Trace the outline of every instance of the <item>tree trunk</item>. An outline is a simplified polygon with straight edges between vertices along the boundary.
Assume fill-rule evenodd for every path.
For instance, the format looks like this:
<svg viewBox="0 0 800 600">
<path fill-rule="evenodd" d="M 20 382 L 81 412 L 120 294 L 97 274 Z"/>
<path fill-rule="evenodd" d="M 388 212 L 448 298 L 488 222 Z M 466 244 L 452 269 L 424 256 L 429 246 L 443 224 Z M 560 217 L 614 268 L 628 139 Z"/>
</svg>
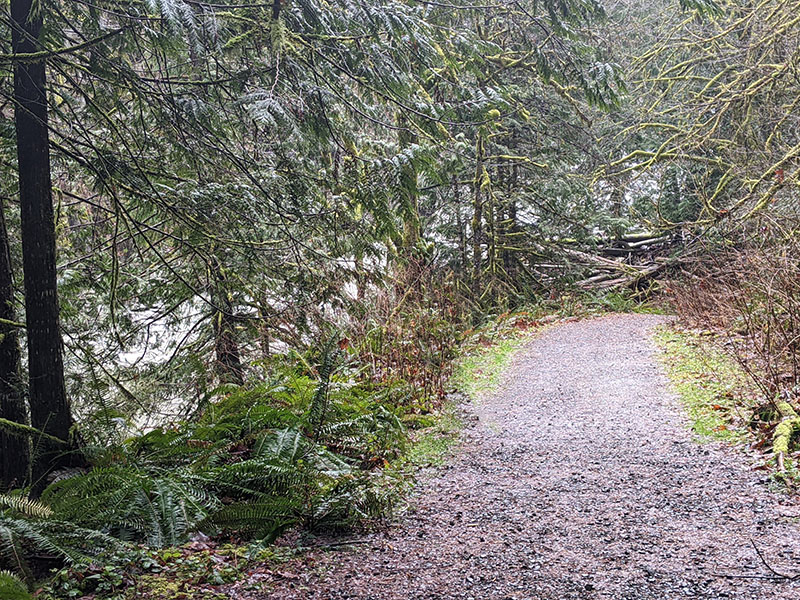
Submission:
<svg viewBox="0 0 800 600">
<path fill-rule="evenodd" d="M 65 441 L 69 440 L 72 421 L 65 388 L 56 277 L 56 248 L 54 215 L 52 203 L 47 104 L 45 85 L 45 62 L 41 61 L 15 62 L 14 75 L 15 125 L 17 141 L 26 318 L 29 362 L 29 387 L 31 422 L 34 427 Z M 44 9 L 32 10 L 33 0 L 11 0 L 12 44 L 14 54 L 41 51 L 39 39 Z M 34 496 L 44 488 L 46 475 L 54 469 L 70 463 L 72 458 L 60 448 L 39 442 L 34 460 L 32 474 Z"/>
<path fill-rule="evenodd" d="M 403 218 L 402 259 L 410 264 L 416 257 L 417 246 L 421 236 L 421 226 L 419 210 L 418 174 L 414 164 L 409 162 L 402 165 L 400 177 L 400 212 Z M 397 120 L 399 128 L 398 139 L 400 149 L 405 150 L 417 142 L 416 136 L 409 128 L 407 120 L 401 113 Z"/>
<path fill-rule="evenodd" d="M 473 185 L 473 201 L 472 234 L 472 255 L 473 267 L 471 287 L 476 301 L 480 297 L 481 287 L 482 257 L 483 225 L 482 227 L 483 205 L 482 192 L 485 170 L 483 164 L 483 143 L 482 132 L 479 132 L 476 142 L 476 167 Z"/>
<path fill-rule="evenodd" d="M 462 213 L 460 185 L 455 175 L 453 176 L 451 184 L 454 196 L 454 205 L 456 209 L 456 226 L 458 230 L 459 243 L 460 268 L 466 280 L 469 269 L 466 223 L 463 222 Z"/>
<path fill-rule="evenodd" d="M 505 274 L 510 284 L 518 291 L 520 290 L 518 283 L 518 270 L 514 253 L 510 248 L 516 243 L 516 234 L 518 233 L 517 220 L 517 207 L 515 197 L 518 184 L 518 164 L 508 165 L 506 184 L 506 193 L 507 197 L 505 205 L 506 211 L 503 232 L 504 237 L 503 242 L 504 249 L 502 257 Z"/>
<path fill-rule="evenodd" d="M 398 210 L 403 222 L 403 230 L 398 241 L 399 262 L 396 266 L 396 276 L 398 297 L 406 296 L 411 286 L 416 294 L 420 286 L 421 258 L 419 251 L 419 243 L 421 236 L 421 225 L 419 209 L 418 175 L 416 167 L 411 160 L 402 164 L 399 179 L 399 187 Z M 416 143 L 416 135 L 410 130 L 408 121 L 403 114 L 399 113 L 396 120 L 399 127 L 398 138 L 399 147 L 403 152 Z"/>
<path fill-rule="evenodd" d="M 212 299 L 215 309 L 213 324 L 215 344 L 216 370 L 220 383 L 232 383 L 240 385 L 244 384 L 244 371 L 241 361 L 239 346 L 236 337 L 233 307 L 224 271 L 218 259 L 213 255 L 211 259 L 212 279 Z"/>
<path fill-rule="evenodd" d="M 0 417 L 18 423 L 27 424 L 27 415 L 22 387 L 20 350 L 18 336 L 18 328 L 12 324 L 16 319 L 13 301 L 14 292 L 12 268 L 2 196 L 0 199 L 0 321 L 0 379 Z M 0 489 L 5 490 L 23 486 L 28 479 L 30 454 L 29 449 L 29 439 L 17 435 L 13 435 L 0 429 Z M 10 322 L 3 325 L 3 321 Z"/>
</svg>

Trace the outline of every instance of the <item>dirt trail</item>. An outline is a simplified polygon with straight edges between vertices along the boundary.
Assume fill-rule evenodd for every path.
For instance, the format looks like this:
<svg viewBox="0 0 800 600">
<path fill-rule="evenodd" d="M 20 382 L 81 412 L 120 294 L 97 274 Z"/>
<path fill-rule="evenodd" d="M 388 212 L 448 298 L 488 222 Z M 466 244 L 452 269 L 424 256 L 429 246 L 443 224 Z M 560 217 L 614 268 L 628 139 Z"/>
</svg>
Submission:
<svg viewBox="0 0 800 600">
<path fill-rule="evenodd" d="M 751 469 L 743 455 L 717 445 L 695 443 L 657 365 L 649 333 L 660 317 L 627 315 L 574 322 L 550 328 L 517 357 L 500 391 L 470 409 L 478 416 L 457 457 L 418 488 L 413 504 L 417 509 L 389 531 L 370 534 L 356 550 L 320 552 L 304 559 L 304 569 L 288 567 L 268 598 L 369 599 L 567 599 L 664 600 L 676 598 L 729 599 L 800 599 L 800 582 L 778 584 L 758 579 L 724 579 L 721 575 L 768 576 L 749 542 L 754 540 L 772 566 L 800 572 L 800 506 L 788 497 L 768 492 L 761 473 Z"/>
</svg>

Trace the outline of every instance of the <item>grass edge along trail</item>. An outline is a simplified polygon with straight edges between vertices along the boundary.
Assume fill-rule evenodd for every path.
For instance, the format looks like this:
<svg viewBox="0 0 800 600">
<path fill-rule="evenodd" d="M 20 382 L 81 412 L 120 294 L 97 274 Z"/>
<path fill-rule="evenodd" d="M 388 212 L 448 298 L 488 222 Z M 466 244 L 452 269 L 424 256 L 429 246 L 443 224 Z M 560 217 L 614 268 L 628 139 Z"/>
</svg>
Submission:
<svg viewBox="0 0 800 600">
<path fill-rule="evenodd" d="M 737 445 L 743 452 L 745 444 L 751 447 L 749 453 L 756 464 L 753 468 L 769 470 L 770 488 L 776 492 L 796 492 L 800 483 L 800 466 L 796 452 L 786 458 L 782 469 L 776 455 L 776 437 L 780 430 L 774 430 L 759 420 L 758 394 L 752 383 L 733 357 L 715 343 L 713 335 L 706 332 L 692 332 L 669 326 L 661 326 L 652 336 L 660 351 L 659 358 L 673 390 L 679 397 L 697 441 L 701 443 L 714 441 Z"/>
<path fill-rule="evenodd" d="M 656 328 L 653 338 L 659 350 L 658 359 L 666 374 L 672 390 L 677 394 L 698 442 L 719 441 L 736 444 L 747 441 L 749 435 L 744 417 L 749 411 L 750 400 L 742 392 L 747 389 L 746 376 L 732 358 L 714 344 L 707 336 L 667 326 Z"/>
<path fill-rule="evenodd" d="M 494 340 L 483 340 L 478 343 L 459 360 L 451 380 L 457 390 L 474 402 L 478 402 L 480 398 L 495 392 L 500 384 L 503 373 L 511 364 L 518 351 L 530 340 L 541 332 L 542 326 L 536 324 L 529 328 L 521 328 L 501 336 Z"/>
<path fill-rule="evenodd" d="M 442 466 L 458 442 L 464 425 L 458 404 L 459 394 L 474 403 L 482 397 L 495 391 L 499 385 L 502 376 L 519 350 L 531 339 L 540 333 L 545 324 L 535 319 L 530 312 L 522 311 L 500 316 L 470 334 L 464 343 L 449 381 L 452 393 L 436 414 L 431 416 L 431 426 L 417 431 L 404 459 L 404 464 L 415 469 Z"/>
</svg>

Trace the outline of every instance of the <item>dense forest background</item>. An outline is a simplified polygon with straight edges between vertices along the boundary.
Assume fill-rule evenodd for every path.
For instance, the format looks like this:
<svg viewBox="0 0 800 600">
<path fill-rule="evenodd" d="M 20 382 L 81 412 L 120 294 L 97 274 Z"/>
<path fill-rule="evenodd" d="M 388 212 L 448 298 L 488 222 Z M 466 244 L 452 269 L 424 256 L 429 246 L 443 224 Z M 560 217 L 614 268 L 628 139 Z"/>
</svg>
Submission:
<svg viewBox="0 0 800 600">
<path fill-rule="evenodd" d="M 732 346 L 763 392 L 763 417 L 771 426 L 789 416 L 799 378 L 797 333 L 800 321 L 797 242 L 800 99 L 798 2 L 526 0 L 481 3 L 414 0 L 273 0 L 263 3 L 192 0 L 95 1 L 11 0 L 2 4 L 0 70 L 0 432 L 4 496 L 0 496 L 0 564 L 31 583 L 39 576 L 30 555 L 71 562 L 136 541 L 155 547 L 181 543 L 198 530 L 272 539 L 292 527 L 338 526 L 387 513 L 400 482 L 390 465 L 401 461 L 409 430 L 426 426 L 446 396 L 452 362 L 466 334 L 511 311 L 563 305 L 610 293 L 641 301 L 658 295 L 688 318 L 736 331 Z"/>
</svg>

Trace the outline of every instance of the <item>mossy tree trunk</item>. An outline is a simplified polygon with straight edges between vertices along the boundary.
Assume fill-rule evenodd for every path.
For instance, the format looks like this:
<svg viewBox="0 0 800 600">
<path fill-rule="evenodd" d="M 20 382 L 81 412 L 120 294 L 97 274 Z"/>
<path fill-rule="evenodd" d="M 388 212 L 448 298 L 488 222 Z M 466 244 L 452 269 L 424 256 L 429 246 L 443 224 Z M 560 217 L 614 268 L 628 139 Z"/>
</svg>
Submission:
<svg viewBox="0 0 800 600">
<path fill-rule="evenodd" d="M 480 297 L 481 291 L 483 259 L 483 252 L 482 243 L 484 238 L 483 223 L 484 200 L 483 195 L 483 185 L 486 175 L 483 162 L 484 140 L 480 131 L 476 141 L 476 166 L 473 184 L 473 213 L 471 226 L 472 240 L 472 279 L 471 286 L 476 300 Z"/>
<path fill-rule="evenodd" d="M 244 384 L 244 369 L 242 364 L 240 350 L 236 335 L 236 318 L 234 311 L 233 303 L 226 274 L 219 259 L 212 253 L 211 264 L 211 282 L 212 290 L 211 299 L 214 306 L 213 324 L 215 348 L 216 370 L 220 383 L 231 383 L 240 385 Z"/>
</svg>

